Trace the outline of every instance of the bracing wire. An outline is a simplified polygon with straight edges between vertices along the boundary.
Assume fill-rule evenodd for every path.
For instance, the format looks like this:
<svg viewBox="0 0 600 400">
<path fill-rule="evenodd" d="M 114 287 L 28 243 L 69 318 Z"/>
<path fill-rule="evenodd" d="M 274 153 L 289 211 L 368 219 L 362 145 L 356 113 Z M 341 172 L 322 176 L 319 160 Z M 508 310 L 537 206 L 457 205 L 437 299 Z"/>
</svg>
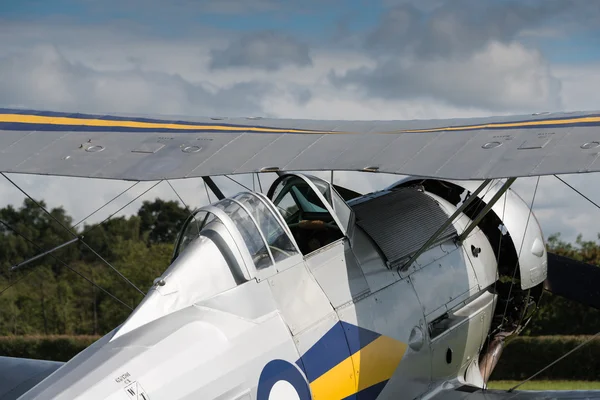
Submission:
<svg viewBox="0 0 600 400">
<path fill-rule="evenodd" d="M 88 234 L 111 219 L 112 217 L 143 196 L 158 185 L 164 181 L 160 180 L 137 196 L 113 213 L 111 214 L 100 223 L 93 226 L 82 234 L 82 236 L 84 236 Z"/>
<path fill-rule="evenodd" d="M 597 333 L 588 338 L 588 339 L 577 346 L 552 362 L 532 375 L 528 378 L 522 381 L 516 385 L 507 390 L 511 392 L 525 383 L 531 380 L 540 374 L 556 364 L 568 356 L 586 345 L 600 336 L 600 332 Z"/>
<path fill-rule="evenodd" d="M 205 181 L 203 181 L 206 192 L 207 197 L 209 205 L 210 204 L 212 204 L 211 198 L 209 192 L 208 187 Z"/>
<path fill-rule="evenodd" d="M 263 190 L 260 177 L 260 174 L 256 173 L 256 175 L 259 187 L 260 192 L 263 193 Z"/>
<path fill-rule="evenodd" d="M 78 271 L 73 268 L 53 254 L 48 254 L 55 260 L 71 271 L 109 296 L 129 309 L 133 311 L 133 308 L 102 287 L 91 280 Z M 0 220 L 0 224 L 4 225 L 7 228 L 34 246 L 39 250 L 43 250 L 39 245 L 2 220 Z M 3 293 L 5 289 L 4 288 Z"/>
<path fill-rule="evenodd" d="M 600 205 L 599 205 L 588 197 L 561 178 L 559 176 L 555 175 L 554 174 L 555 177 L 582 197 L 592 204 L 597 208 L 600 209 Z"/>
<path fill-rule="evenodd" d="M 184 206 L 186 210 L 186 212 L 190 215 L 188 216 L 193 216 L 194 214 L 193 210 L 190 209 L 171 183 L 167 180 L 166 182 L 167 182 L 180 201 Z"/>
<path fill-rule="evenodd" d="M 65 225 L 60 221 L 38 202 L 34 199 L 18 185 L 12 180 L 4 174 L 5 173 L 0 172 L 1 175 L 6 179 L 30 200 L 53 220 L 75 238 L 79 237 L 82 244 L 86 247 L 103 262 L 113 270 L 120 277 L 137 291 L 144 296 L 146 294 L 119 271 L 109 262 L 104 258 L 88 244 L 83 240 L 83 235 L 79 235 L 70 228 Z M 86 232 L 86 234 L 90 232 L 93 228 Z M 108 220 L 106 219 L 102 224 Z"/>
<path fill-rule="evenodd" d="M 81 220 L 71 227 L 71 229 L 74 229 L 82 223 L 89 219 L 89 218 L 97 213 L 117 199 L 126 193 L 135 186 L 141 182 L 139 180 L 132 185 L 128 187 L 128 188 L 121 192 L 99 208 L 94 211 Z"/>
<path fill-rule="evenodd" d="M 166 181 L 178 198 L 181 203 L 182 203 L 186 210 L 186 211 L 190 212 L 190 210 L 186 203 L 175 189 L 169 180 L 166 180 Z"/>
<path fill-rule="evenodd" d="M 523 235 L 523 239 L 520 245 L 519 251 L 517 255 L 517 260 L 514 268 L 510 287 L 509 288 L 508 298 L 510 298 L 514 284 L 517 270 L 518 270 L 519 260 L 521 255 L 525 240 L 526 234 L 531 217 L 533 213 L 533 207 L 536 197 L 537 192 L 539 187 L 540 175 L 537 178 L 535 187 L 527 218 Z M 508 311 L 509 302 L 507 302 L 504 310 L 502 319 L 504 320 Z"/>
<path fill-rule="evenodd" d="M 9 285 L 8 285 L 0 291 L 0 296 L 9 289 L 17 284 L 22 281 L 35 271 L 37 270 L 35 269 L 30 269 L 29 271 L 19 278 L 9 283 Z M 3 221 L 0 221 L 1 224 L 4 224 Z"/>
<path fill-rule="evenodd" d="M 527 382 L 533 379 L 543 372 L 556 364 L 576 351 L 588 344 L 595 339 L 600 336 L 600 331 L 599 331 L 577 346 L 544 367 L 526 379 L 522 381 L 508 390 L 510 393 Z M 600 209 L 600 205 L 599 205 L 581 192 L 555 174 L 554 176 L 582 197 L 592 204 L 597 208 Z"/>
<path fill-rule="evenodd" d="M 253 190 L 239 182 L 227 175 L 224 175 L 225 177 L 229 179 L 235 183 L 248 190 L 248 191 L 252 191 Z"/>
</svg>

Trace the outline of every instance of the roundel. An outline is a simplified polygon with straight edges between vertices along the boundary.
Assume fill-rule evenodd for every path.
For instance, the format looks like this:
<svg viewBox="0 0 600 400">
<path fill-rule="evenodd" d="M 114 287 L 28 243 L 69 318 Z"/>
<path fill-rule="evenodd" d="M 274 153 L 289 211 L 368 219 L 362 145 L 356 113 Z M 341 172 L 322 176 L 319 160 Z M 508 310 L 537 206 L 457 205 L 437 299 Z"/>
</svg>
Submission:
<svg viewBox="0 0 600 400">
<path fill-rule="evenodd" d="M 258 384 L 257 395 L 257 400 L 311 400 L 310 389 L 307 382 L 298 367 L 284 360 L 273 360 L 266 364 L 261 373 Z"/>
</svg>

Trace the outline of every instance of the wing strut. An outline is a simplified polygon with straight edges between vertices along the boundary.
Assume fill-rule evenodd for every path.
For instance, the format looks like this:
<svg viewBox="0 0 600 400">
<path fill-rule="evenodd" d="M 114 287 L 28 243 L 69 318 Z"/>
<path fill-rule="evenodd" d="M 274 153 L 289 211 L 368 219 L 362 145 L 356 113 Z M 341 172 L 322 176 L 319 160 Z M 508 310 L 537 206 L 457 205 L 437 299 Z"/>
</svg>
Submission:
<svg viewBox="0 0 600 400">
<path fill-rule="evenodd" d="M 400 271 L 406 270 L 415 260 L 429 248 L 455 219 L 477 198 L 478 194 L 492 181 L 489 179 L 483 182 L 463 203 L 438 229 L 404 265 L 400 267 Z"/>
<path fill-rule="evenodd" d="M 203 176 L 202 178 L 203 180 L 213 192 L 217 197 L 220 200 L 224 199 L 225 197 L 221 190 L 219 188 L 215 183 L 210 176 Z"/>
<path fill-rule="evenodd" d="M 498 191 L 466 229 L 459 235 L 458 241 L 461 242 L 465 240 L 471 232 L 487 214 L 492 208 L 498 200 L 510 187 L 514 182 L 517 178 L 509 178 Z"/>
<path fill-rule="evenodd" d="M 14 271 L 34 261 L 54 252 L 71 244 L 78 242 L 82 239 L 82 235 L 73 239 L 51 249 L 43 252 L 37 255 L 10 267 L 9 271 Z"/>
</svg>

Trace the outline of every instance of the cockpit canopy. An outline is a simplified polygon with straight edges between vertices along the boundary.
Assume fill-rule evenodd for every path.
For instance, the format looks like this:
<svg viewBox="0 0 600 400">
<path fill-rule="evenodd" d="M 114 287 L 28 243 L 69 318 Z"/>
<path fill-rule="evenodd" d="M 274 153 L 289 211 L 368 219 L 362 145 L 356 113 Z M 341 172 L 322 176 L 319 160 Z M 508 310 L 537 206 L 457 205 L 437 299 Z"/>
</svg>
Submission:
<svg viewBox="0 0 600 400">
<path fill-rule="evenodd" d="M 350 208 L 328 182 L 315 178 L 295 174 L 281 176 L 273 184 L 267 196 L 253 192 L 243 192 L 197 210 L 186 221 L 176 244 L 173 258 L 173 262 L 184 252 L 192 242 L 202 236 L 209 238 L 220 250 L 226 260 L 231 272 L 238 282 L 254 278 L 261 271 L 275 265 L 286 264 L 286 260 L 298 257 L 294 262 L 300 262 L 301 254 L 306 255 L 344 237 L 347 231 L 351 214 Z"/>
<path fill-rule="evenodd" d="M 174 258 L 184 251 L 191 242 L 200 236 L 210 232 L 215 225 L 222 225 L 227 231 L 231 238 L 220 238 L 223 242 L 230 245 L 234 244 L 239 252 L 238 243 L 229 243 L 239 238 L 247 251 L 253 267 L 259 270 L 270 266 L 291 256 L 298 254 L 298 250 L 280 217 L 268 200 L 262 194 L 247 192 L 243 192 L 198 210 L 186 221 L 175 248 Z M 243 253 L 240 257 L 233 257 L 237 268 L 245 269 L 239 264 L 245 264 Z"/>
</svg>

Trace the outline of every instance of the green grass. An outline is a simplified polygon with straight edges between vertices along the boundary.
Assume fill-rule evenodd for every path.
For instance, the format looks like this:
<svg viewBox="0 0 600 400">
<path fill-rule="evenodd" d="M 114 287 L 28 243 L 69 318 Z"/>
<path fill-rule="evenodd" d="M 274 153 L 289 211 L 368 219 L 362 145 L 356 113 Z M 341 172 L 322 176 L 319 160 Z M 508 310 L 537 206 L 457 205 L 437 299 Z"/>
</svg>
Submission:
<svg viewBox="0 0 600 400">
<path fill-rule="evenodd" d="M 518 390 L 600 390 L 600 381 L 554 381 L 540 380 L 538 381 L 529 381 L 518 388 Z M 500 389 L 504 390 L 512 388 L 520 382 L 516 381 L 491 381 L 488 385 L 490 389 Z"/>
</svg>

